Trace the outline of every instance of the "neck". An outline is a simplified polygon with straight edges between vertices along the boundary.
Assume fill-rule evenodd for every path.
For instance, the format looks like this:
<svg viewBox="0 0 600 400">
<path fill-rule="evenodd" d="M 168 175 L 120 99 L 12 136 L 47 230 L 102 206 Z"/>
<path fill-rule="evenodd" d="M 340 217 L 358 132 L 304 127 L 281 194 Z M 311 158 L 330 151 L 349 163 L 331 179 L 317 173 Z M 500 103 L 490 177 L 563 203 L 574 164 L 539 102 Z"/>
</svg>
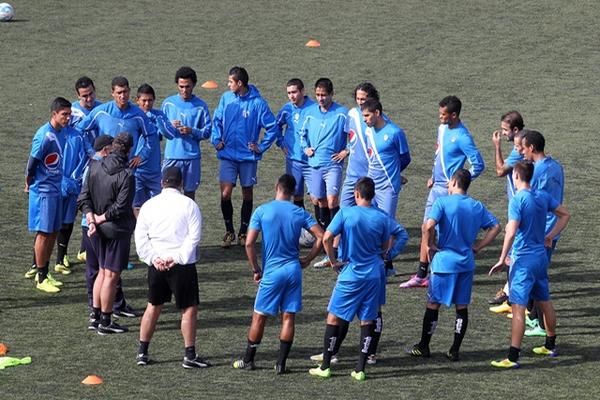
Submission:
<svg viewBox="0 0 600 400">
<path fill-rule="evenodd" d="M 297 104 L 296 103 L 296 107 L 302 107 L 305 101 L 305 99 L 303 95 L 299 100 Z"/>
<path fill-rule="evenodd" d="M 50 125 L 56 130 L 60 130 L 64 127 L 58 123 L 58 122 L 53 119 L 50 120 Z"/>
<path fill-rule="evenodd" d="M 249 88 L 247 86 L 243 86 L 245 87 L 240 88 L 240 90 L 238 94 L 240 95 L 238 96 L 244 96 L 249 92 Z"/>
<path fill-rule="evenodd" d="M 79 103 L 81 107 L 85 109 L 90 110 L 93 108 L 93 105 L 91 105 L 88 107 L 85 103 L 81 102 Z"/>
<path fill-rule="evenodd" d="M 333 103 L 329 103 L 328 105 L 320 105 L 320 107 L 321 111 L 326 112 L 327 112 L 329 108 L 330 108 Z"/>
<path fill-rule="evenodd" d="M 457 127 L 460 122 L 460 119 L 457 118 L 456 120 L 450 120 L 449 124 L 448 125 L 450 129 L 453 129 Z"/>
<path fill-rule="evenodd" d="M 125 102 L 122 106 L 117 103 L 116 103 L 118 108 L 123 111 L 124 110 L 126 110 L 129 106 L 129 102 Z"/>
<path fill-rule="evenodd" d="M 545 158 L 546 156 L 544 152 L 537 152 L 539 153 L 534 153 L 532 154 L 532 158 L 534 162 Z"/>
<path fill-rule="evenodd" d="M 275 200 L 282 201 L 290 201 L 292 196 L 291 195 L 287 195 L 283 193 L 278 191 L 279 192 L 276 192 Z"/>
<path fill-rule="evenodd" d="M 515 187 L 517 188 L 517 191 L 523 190 L 530 189 L 530 185 L 531 184 L 520 181 L 517 183 L 515 183 Z"/>
<path fill-rule="evenodd" d="M 356 201 L 357 206 L 366 207 L 371 207 L 371 200 L 366 200 L 361 198 L 357 198 Z"/>
<path fill-rule="evenodd" d="M 386 125 L 386 121 L 381 117 L 380 117 L 376 120 L 375 127 L 378 130 L 382 128 Z"/>
</svg>

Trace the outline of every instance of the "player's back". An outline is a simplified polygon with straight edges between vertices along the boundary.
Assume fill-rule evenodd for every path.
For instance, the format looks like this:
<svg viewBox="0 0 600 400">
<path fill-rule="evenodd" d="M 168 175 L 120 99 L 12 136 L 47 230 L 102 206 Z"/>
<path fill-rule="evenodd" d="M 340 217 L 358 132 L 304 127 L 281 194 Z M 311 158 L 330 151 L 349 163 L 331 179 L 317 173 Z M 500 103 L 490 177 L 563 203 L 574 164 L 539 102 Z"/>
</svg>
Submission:
<svg viewBox="0 0 600 400">
<path fill-rule="evenodd" d="M 546 252 L 544 246 L 546 219 L 546 215 L 549 211 L 554 209 L 558 204 L 547 192 L 528 189 L 518 191 L 509 204 L 509 220 L 518 220 L 519 224 L 513 246 L 513 251 L 516 257 L 533 255 L 534 256 L 545 256 Z"/>
</svg>

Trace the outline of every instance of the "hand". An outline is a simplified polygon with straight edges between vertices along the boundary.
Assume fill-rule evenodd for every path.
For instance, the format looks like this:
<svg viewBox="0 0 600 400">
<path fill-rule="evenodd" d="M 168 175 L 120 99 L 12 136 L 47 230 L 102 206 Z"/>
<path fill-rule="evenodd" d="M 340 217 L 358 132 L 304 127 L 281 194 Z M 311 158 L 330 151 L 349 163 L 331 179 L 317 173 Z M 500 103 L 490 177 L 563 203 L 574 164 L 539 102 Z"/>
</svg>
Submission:
<svg viewBox="0 0 600 400">
<path fill-rule="evenodd" d="M 312 157 L 314 154 L 314 149 L 312 148 L 308 148 L 304 150 L 304 152 L 308 157 Z"/>
<path fill-rule="evenodd" d="M 404 176 L 401 175 L 401 185 L 404 185 L 408 183 L 408 179 Z"/>
<path fill-rule="evenodd" d="M 88 225 L 88 229 L 87 233 L 88 237 L 91 237 L 96 233 L 97 229 L 96 224 L 93 222 L 92 222 Z"/>
<path fill-rule="evenodd" d="M 25 193 L 29 193 L 29 179 L 26 179 L 25 185 L 24 187 L 24 191 Z"/>
<path fill-rule="evenodd" d="M 281 147 L 281 151 L 283 152 L 286 157 L 287 157 L 289 153 L 289 149 L 288 151 L 287 147 L 283 146 L 285 147 Z"/>
<path fill-rule="evenodd" d="M 178 126 L 177 128 L 182 136 L 183 134 L 184 136 L 189 134 L 192 133 L 192 129 L 191 127 L 183 126 Z"/>
<path fill-rule="evenodd" d="M 256 154 L 260 154 L 260 151 L 256 143 L 252 142 L 249 142 L 248 144 L 248 148 L 253 152 Z"/>
<path fill-rule="evenodd" d="M 435 245 L 431 246 L 428 246 L 427 249 L 427 254 L 428 262 L 431 262 L 438 249 Z"/>
<path fill-rule="evenodd" d="M 164 271 L 165 269 L 165 261 L 160 257 L 156 257 L 152 262 L 154 267 L 159 271 Z"/>
<path fill-rule="evenodd" d="M 142 160 L 140 156 L 134 156 L 129 162 L 129 167 L 132 168 L 136 168 L 141 164 Z"/>
<path fill-rule="evenodd" d="M 262 277 L 262 272 L 258 271 L 260 272 L 254 272 L 253 277 L 254 282 L 258 284 L 261 281 Z"/>
<path fill-rule="evenodd" d="M 218 151 L 222 150 L 225 146 L 224 142 L 223 141 L 219 142 L 216 146 L 215 144 L 215 149 Z"/>
<path fill-rule="evenodd" d="M 164 260 L 164 264 L 166 269 L 167 270 L 171 269 L 175 264 L 175 262 L 173 258 L 169 256 Z"/>
<path fill-rule="evenodd" d="M 507 256 L 504 261 L 504 262 L 506 266 L 510 266 L 511 265 L 511 261 L 512 261 L 510 257 L 511 256 Z"/>
<path fill-rule="evenodd" d="M 303 269 L 310 265 L 310 262 L 307 257 L 300 257 L 299 260 L 302 270 Z"/>
<path fill-rule="evenodd" d="M 331 263 L 331 266 L 334 271 L 337 274 L 339 274 L 341 270 L 346 264 L 346 263 L 342 261 L 336 260 L 335 262 Z"/>
<path fill-rule="evenodd" d="M 332 155 L 332 160 L 336 162 L 340 162 L 342 161 L 348 156 L 349 152 L 345 149 L 341 151 Z"/>
<path fill-rule="evenodd" d="M 427 182 L 427 188 L 432 188 L 432 187 L 434 183 L 433 179 L 431 178 L 429 178 Z"/>
<path fill-rule="evenodd" d="M 494 131 L 492 135 L 492 140 L 494 144 L 495 147 L 500 147 L 501 143 L 501 133 L 498 131 Z"/>
<path fill-rule="evenodd" d="M 547 248 L 552 248 L 553 240 L 553 238 L 549 236 L 546 236 L 544 240 L 544 246 Z"/>
<path fill-rule="evenodd" d="M 175 120 L 171 121 L 172 125 L 176 128 L 179 128 L 181 125 L 181 121 L 179 120 Z"/>
<path fill-rule="evenodd" d="M 490 270 L 488 274 L 490 276 L 495 273 L 500 272 L 504 266 L 504 260 L 500 259 Z"/>
</svg>

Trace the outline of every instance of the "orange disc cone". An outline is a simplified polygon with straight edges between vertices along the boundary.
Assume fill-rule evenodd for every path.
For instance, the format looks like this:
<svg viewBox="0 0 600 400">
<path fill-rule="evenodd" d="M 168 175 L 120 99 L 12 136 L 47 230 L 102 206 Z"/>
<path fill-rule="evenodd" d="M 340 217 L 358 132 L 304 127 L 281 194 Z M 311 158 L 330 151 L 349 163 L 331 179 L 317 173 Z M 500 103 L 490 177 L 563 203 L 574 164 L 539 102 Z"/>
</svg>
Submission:
<svg viewBox="0 0 600 400">
<path fill-rule="evenodd" d="M 310 39 L 305 45 L 307 47 L 320 47 L 320 42 L 314 39 Z"/>
<path fill-rule="evenodd" d="M 100 377 L 96 375 L 89 375 L 80 383 L 87 385 L 96 385 L 101 384 L 103 383 L 103 379 Z"/>
<path fill-rule="evenodd" d="M 209 80 L 205 82 L 201 85 L 202 88 L 209 89 L 214 89 L 218 88 L 218 84 L 213 80 Z"/>
<path fill-rule="evenodd" d="M 8 347 L 3 343 L 0 343 L 0 356 L 4 356 L 8 351 Z"/>
</svg>

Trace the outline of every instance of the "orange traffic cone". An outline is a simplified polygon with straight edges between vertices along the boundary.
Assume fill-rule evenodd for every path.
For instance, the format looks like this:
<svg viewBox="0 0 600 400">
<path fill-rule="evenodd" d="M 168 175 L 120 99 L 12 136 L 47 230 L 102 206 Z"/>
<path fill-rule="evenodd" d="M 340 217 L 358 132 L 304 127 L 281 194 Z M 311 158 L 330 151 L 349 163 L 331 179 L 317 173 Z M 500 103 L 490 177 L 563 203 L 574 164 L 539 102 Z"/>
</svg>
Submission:
<svg viewBox="0 0 600 400">
<path fill-rule="evenodd" d="M 201 85 L 202 88 L 209 89 L 214 89 L 218 88 L 218 84 L 213 80 L 209 80 L 205 82 Z"/>
<path fill-rule="evenodd" d="M 305 45 L 307 47 L 320 47 L 320 42 L 314 39 L 310 39 Z"/>
<path fill-rule="evenodd" d="M 103 383 L 103 379 L 100 377 L 96 375 L 89 375 L 80 383 L 87 385 L 98 385 Z"/>
</svg>

